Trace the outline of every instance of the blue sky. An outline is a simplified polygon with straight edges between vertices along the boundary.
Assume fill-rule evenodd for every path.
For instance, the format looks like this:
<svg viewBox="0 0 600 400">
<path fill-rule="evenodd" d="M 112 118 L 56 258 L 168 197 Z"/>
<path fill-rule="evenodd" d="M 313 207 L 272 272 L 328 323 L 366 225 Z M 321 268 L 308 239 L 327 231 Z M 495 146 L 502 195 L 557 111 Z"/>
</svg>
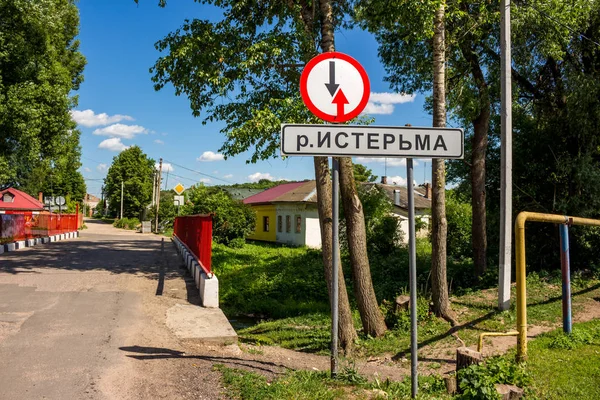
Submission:
<svg viewBox="0 0 600 400">
<path fill-rule="evenodd" d="M 149 156 L 157 161 L 161 157 L 171 164 L 164 167 L 171 170 L 168 176 L 164 173 L 163 187 L 173 188 L 179 181 L 186 187 L 201 181 L 209 185 L 248 182 L 264 178 L 298 180 L 314 178 L 312 159 L 308 157 L 291 157 L 285 160 L 278 158 L 254 164 L 246 164 L 249 155 L 244 154 L 225 160 L 218 153 L 224 138 L 220 131 L 221 123 L 202 125 L 201 119 L 192 117 L 187 97 L 175 97 L 173 87 L 168 87 L 158 92 L 154 91 L 149 70 L 159 56 L 154 47 L 154 43 L 179 27 L 186 18 L 214 19 L 220 17 L 217 9 L 185 0 L 169 1 L 167 8 L 159 8 L 156 0 L 141 0 L 138 6 L 131 0 L 81 0 L 78 4 L 80 11 L 80 33 L 81 51 L 88 60 L 84 73 L 85 80 L 78 92 L 79 104 L 73 114 L 81 131 L 83 173 L 90 193 L 99 196 L 103 178 L 115 155 L 126 146 L 137 145 Z M 423 109 L 424 95 L 404 96 L 392 93 L 384 80 L 384 70 L 377 56 L 377 43 L 371 34 L 357 30 L 336 32 L 336 49 L 357 59 L 367 71 L 371 85 L 371 101 L 367 109 L 378 125 L 396 125 L 431 126 L 431 118 Z M 387 174 L 394 182 L 403 183 L 406 175 L 403 159 L 387 159 Z M 430 180 L 431 163 L 418 160 L 415 171 L 417 183 Z M 379 176 L 385 175 L 385 167 L 383 159 L 359 160 Z"/>
</svg>

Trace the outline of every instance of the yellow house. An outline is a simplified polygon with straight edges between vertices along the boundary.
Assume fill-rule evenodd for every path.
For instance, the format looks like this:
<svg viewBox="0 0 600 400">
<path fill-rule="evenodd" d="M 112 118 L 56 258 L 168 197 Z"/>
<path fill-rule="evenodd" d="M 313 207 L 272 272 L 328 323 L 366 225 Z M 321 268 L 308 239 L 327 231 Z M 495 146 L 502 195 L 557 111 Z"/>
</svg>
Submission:
<svg viewBox="0 0 600 400">
<path fill-rule="evenodd" d="M 275 219 L 276 221 L 276 207 L 272 204 L 268 204 L 264 205 L 252 205 L 252 209 L 256 212 L 256 224 L 254 233 L 247 237 L 248 239 L 275 242 L 276 238 Z"/>
<path fill-rule="evenodd" d="M 256 213 L 256 222 L 254 233 L 248 236 L 249 239 L 301 246 L 320 247 L 320 230 L 318 222 L 318 214 L 316 206 L 316 192 L 315 181 L 305 181 L 303 182 L 293 182 L 279 185 L 244 199 L 244 203 L 249 205 Z"/>
</svg>

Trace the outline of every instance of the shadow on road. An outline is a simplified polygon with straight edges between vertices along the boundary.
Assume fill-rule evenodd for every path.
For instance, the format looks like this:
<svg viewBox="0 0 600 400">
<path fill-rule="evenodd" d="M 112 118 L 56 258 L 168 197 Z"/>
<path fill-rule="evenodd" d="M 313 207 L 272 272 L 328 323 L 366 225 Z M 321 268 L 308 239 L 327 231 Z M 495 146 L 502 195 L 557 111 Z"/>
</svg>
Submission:
<svg viewBox="0 0 600 400">
<path fill-rule="evenodd" d="M 284 365 L 271 362 L 252 359 L 245 359 L 237 357 L 223 356 L 189 355 L 183 352 L 164 348 L 133 346 L 119 347 L 119 349 L 126 352 L 137 353 L 139 354 L 128 354 L 127 357 L 139 360 L 179 359 L 192 359 L 203 360 L 215 363 L 223 364 L 232 367 L 240 367 L 263 371 L 275 374 L 280 374 L 282 369 L 286 370 L 290 369 Z"/>
</svg>

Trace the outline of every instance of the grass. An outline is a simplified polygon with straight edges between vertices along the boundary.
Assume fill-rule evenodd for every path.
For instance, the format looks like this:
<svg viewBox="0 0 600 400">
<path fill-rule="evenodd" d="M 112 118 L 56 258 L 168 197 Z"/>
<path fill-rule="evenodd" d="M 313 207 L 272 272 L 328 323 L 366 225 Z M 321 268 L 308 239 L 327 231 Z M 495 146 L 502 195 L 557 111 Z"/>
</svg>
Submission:
<svg viewBox="0 0 600 400">
<path fill-rule="evenodd" d="M 251 317 L 258 324 L 238 330 L 241 340 L 249 343 L 279 346 L 295 350 L 328 354 L 330 325 L 328 298 L 319 251 L 257 243 L 234 249 L 217 243 L 213 247 L 213 266 L 220 280 L 221 301 L 225 312 L 232 319 L 240 315 Z M 479 290 L 462 289 L 459 296 L 453 296 L 452 304 L 461 324 L 457 330 L 459 337 L 469 345 L 476 345 L 480 332 L 503 332 L 516 329 L 515 288 L 513 287 L 511 310 L 497 312 L 497 293 L 495 289 Z M 555 327 L 562 321 L 560 271 L 552 274 L 530 273 L 527 279 L 528 324 Z M 360 334 L 355 348 L 358 356 L 401 355 L 410 351 L 409 342 L 410 316 L 406 313 L 395 314 L 387 307 L 386 322 L 391 329 L 383 337 L 374 339 L 360 333 L 360 318 L 355 311 L 355 325 Z M 443 349 L 456 347 L 456 339 L 450 335 L 450 325 L 441 319 L 435 318 L 429 313 L 429 301 L 427 296 L 419 298 L 419 344 Z M 403 266 L 402 262 L 376 262 L 371 264 L 376 293 L 384 292 L 389 305 L 395 295 L 403 292 L 402 282 L 393 277 L 395 263 Z M 572 274 L 573 316 L 582 312 L 584 305 L 600 295 L 600 280 Z M 421 264 L 427 260 L 427 246 L 421 242 L 419 249 Z M 422 291 L 426 290 L 427 273 L 423 270 L 420 276 Z M 493 339 L 485 339 L 488 345 Z M 392 290 L 395 283 L 397 292 Z"/>
<path fill-rule="evenodd" d="M 410 379 L 401 382 L 379 381 L 369 382 L 350 367 L 343 368 L 335 379 L 330 378 L 329 373 L 316 371 L 289 371 L 284 375 L 269 382 L 264 376 L 256 373 L 235 369 L 228 368 L 217 364 L 214 368 L 222 373 L 224 386 L 226 387 L 228 397 L 243 400 L 261 400 L 265 399 L 280 400 L 292 399 L 298 400 L 371 399 L 409 399 L 411 391 Z M 418 399 L 437 399 L 441 400 L 452 398 L 445 391 L 444 383 L 440 377 L 429 376 L 419 379 L 419 394 Z"/>
<path fill-rule="evenodd" d="M 559 329 L 541 336 L 529 343 L 527 367 L 532 377 L 531 390 L 541 399 L 553 400 L 558 399 L 600 399 L 600 320 L 594 320 L 588 322 L 574 325 L 573 334 L 567 336 Z"/>
</svg>

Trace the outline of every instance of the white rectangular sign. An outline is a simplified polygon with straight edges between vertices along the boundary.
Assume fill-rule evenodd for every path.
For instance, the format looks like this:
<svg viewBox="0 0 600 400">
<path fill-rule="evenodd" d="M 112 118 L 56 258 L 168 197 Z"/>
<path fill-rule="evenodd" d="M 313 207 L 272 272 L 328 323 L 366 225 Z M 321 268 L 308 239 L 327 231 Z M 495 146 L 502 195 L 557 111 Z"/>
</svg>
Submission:
<svg viewBox="0 0 600 400">
<path fill-rule="evenodd" d="M 464 134 L 462 129 L 456 128 L 400 127 L 389 127 L 362 125 L 328 125 L 282 124 L 281 137 L 281 154 L 287 156 L 356 156 L 379 157 L 428 158 L 462 159 L 464 151 Z"/>
</svg>

